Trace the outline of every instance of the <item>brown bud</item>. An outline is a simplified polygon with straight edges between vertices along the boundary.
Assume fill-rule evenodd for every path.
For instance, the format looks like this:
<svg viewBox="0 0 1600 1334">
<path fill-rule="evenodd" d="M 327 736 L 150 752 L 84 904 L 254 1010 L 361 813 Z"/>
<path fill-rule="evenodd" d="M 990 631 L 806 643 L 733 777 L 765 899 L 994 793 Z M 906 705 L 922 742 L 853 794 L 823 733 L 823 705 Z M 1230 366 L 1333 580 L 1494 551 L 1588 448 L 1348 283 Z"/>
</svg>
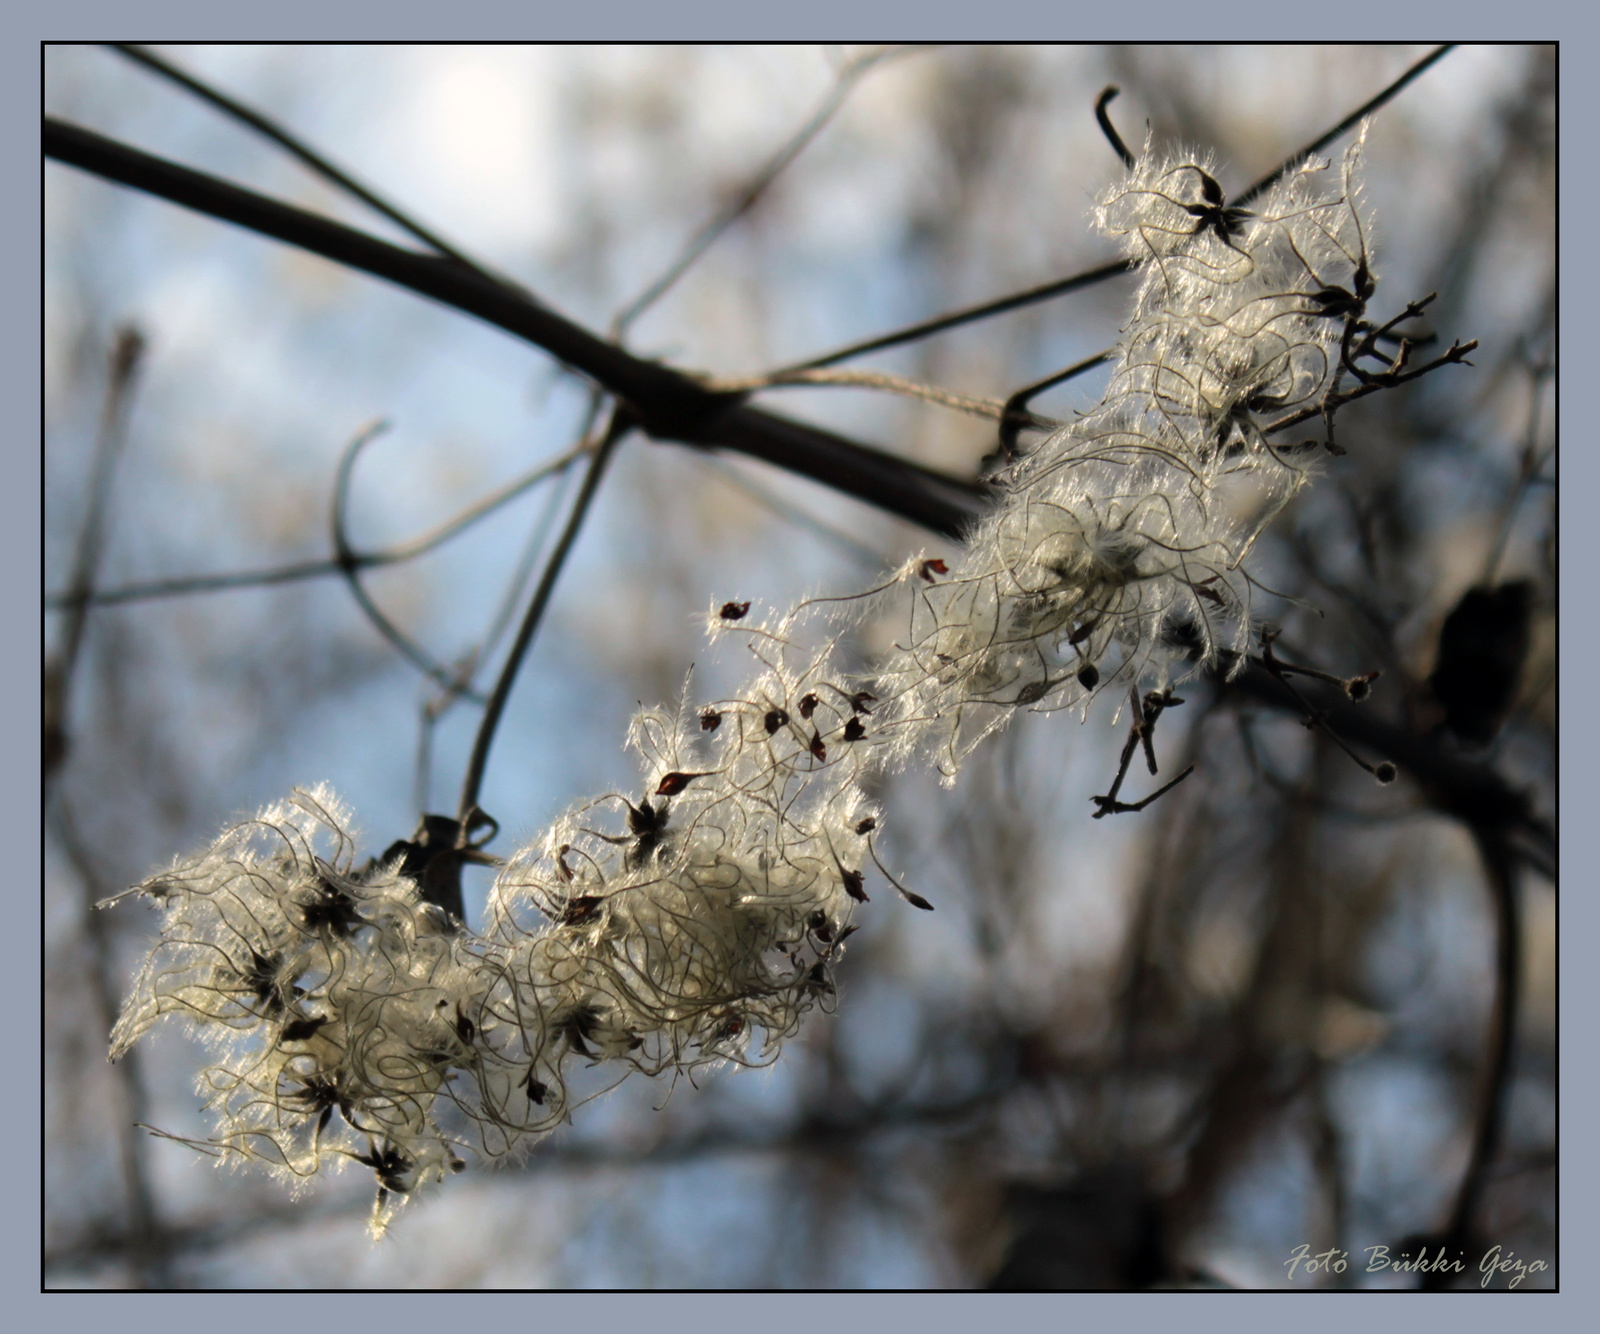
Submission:
<svg viewBox="0 0 1600 1334">
<path fill-rule="evenodd" d="M 673 796 L 682 792 L 695 778 L 707 776 L 704 772 L 681 772 L 676 771 L 667 773 L 663 776 L 658 787 L 655 791 L 655 795 L 662 796 Z"/>
</svg>

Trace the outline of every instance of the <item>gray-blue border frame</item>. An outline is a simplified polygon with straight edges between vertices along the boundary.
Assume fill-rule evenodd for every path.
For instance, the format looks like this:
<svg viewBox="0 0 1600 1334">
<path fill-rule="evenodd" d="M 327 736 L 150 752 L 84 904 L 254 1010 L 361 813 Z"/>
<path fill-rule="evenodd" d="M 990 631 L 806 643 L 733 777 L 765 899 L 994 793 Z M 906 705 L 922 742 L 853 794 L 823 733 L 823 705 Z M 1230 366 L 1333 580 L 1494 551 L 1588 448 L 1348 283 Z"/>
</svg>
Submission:
<svg viewBox="0 0 1600 1334">
<path fill-rule="evenodd" d="M 1545 0 L 1495 6 L 1487 0 L 1428 0 L 1405 7 L 1348 2 L 1328 11 L 1248 0 L 1145 0 L 1136 14 L 1111 6 L 1090 9 L 1056 0 L 810 0 L 801 7 L 746 0 L 611 0 L 585 7 L 542 0 L 277 0 L 269 7 L 225 7 L 212 0 L 59 0 L 26 12 L 16 5 L 0 20 L 0 147 L 21 190 L 3 218 L 0 372 L 11 423 L 11 483 L 0 492 L 4 606 L 33 617 L 41 595 L 42 473 L 41 261 L 43 168 L 35 130 L 41 100 L 41 42 L 107 40 L 538 41 L 878 41 L 1353 40 L 1562 40 L 1563 66 L 1578 72 L 1560 85 L 1561 122 L 1579 127 L 1600 123 L 1600 86 L 1588 62 L 1600 20 Z M 966 1334 L 974 1324 L 1022 1330 L 1133 1328 L 1342 1330 L 1350 1324 L 1398 1330 L 1429 1314 L 1408 1303 L 1450 1301 L 1453 1328 L 1497 1330 L 1513 1320 L 1551 1330 L 1595 1327 L 1600 1286 L 1586 1262 L 1600 1251 L 1596 1201 L 1600 1147 L 1586 1132 L 1600 1103 L 1600 1079 L 1583 1016 L 1600 1008 L 1600 972 L 1585 957 L 1600 932 L 1598 896 L 1579 883 L 1600 858 L 1593 805 L 1600 796 L 1600 774 L 1586 760 L 1594 719 L 1576 708 L 1560 714 L 1560 819 L 1575 815 L 1573 867 L 1560 908 L 1560 998 L 1564 1038 L 1559 1103 L 1566 1134 L 1560 1172 L 1562 1291 L 1513 1316 L 1498 1293 L 1473 1303 L 1463 1294 L 717 1294 L 462 1294 L 87 1295 L 39 1294 L 42 1184 L 37 1083 L 0 1104 L 9 1139 L 32 1164 L 35 1193 L 17 1189 L 0 1209 L 0 1280 L 15 1327 L 137 1331 L 221 1317 L 239 1334 L 297 1324 L 424 1331 L 450 1318 L 505 1319 L 535 1328 L 579 1321 L 599 1331 L 647 1325 L 653 1334 L 716 1325 L 838 1334 L 888 1323 L 924 1334 Z M 21 726 L 0 760 L 0 838 L 23 855 L 14 892 L 25 893 L 42 881 L 41 729 Z M 1562 586 L 1561 671 L 1586 661 L 1600 639 L 1600 617 L 1583 611 L 1594 598 L 1581 583 Z M 1600 215 L 1600 178 L 1580 170 L 1561 176 L 1561 236 L 1581 240 L 1581 226 Z M 38 649 L 0 656 L 5 694 L 33 714 L 41 697 L 42 638 Z M 1561 333 L 1600 306 L 1595 276 L 1578 262 L 1561 269 Z M 1562 500 L 1600 492 L 1600 452 L 1580 447 L 1560 460 Z M 1597 545 L 1595 523 L 1576 506 L 1560 530 L 1562 569 L 1580 570 Z M 13 996 L 38 995 L 38 951 L 12 974 Z"/>
</svg>

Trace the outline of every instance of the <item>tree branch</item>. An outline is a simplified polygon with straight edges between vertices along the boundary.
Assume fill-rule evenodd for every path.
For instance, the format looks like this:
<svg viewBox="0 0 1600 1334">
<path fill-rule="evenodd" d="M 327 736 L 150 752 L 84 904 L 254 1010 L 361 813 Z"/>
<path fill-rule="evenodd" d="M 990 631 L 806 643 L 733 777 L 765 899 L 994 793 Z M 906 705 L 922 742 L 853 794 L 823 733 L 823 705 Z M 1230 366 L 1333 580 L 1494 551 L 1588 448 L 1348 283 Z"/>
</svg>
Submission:
<svg viewBox="0 0 1600 1334">
<path fill-rule="evenodd" d="M 360 231 L 130 147 L 67 122 L 45 118 L 45 155 L 89 172 L 288 243 L 381 278 L 479 318 L 536 345 L 618 397 L 652 439 L 737 451 L 798 473 L 940 533 L 956 537 L 987 507 L 984 488 L 804 424 L 747 405 L 742 394 L 713 392 L 688 374 L 629 354 L 518 291 L 446 259 L 397 247 Z"/>
<path fill-rule="evenodd" d="M 326 159 L 273 120 L 217 90 L 201 80 L 171 64 L 152 51 L 132 43 L 110 43 L 109 49 L 166 79 L 283 148 L 309 169 L 403 229 L 436 251 L 468 269 L 497 279 L 457 248 L 392 205 Z"/>
</svg>

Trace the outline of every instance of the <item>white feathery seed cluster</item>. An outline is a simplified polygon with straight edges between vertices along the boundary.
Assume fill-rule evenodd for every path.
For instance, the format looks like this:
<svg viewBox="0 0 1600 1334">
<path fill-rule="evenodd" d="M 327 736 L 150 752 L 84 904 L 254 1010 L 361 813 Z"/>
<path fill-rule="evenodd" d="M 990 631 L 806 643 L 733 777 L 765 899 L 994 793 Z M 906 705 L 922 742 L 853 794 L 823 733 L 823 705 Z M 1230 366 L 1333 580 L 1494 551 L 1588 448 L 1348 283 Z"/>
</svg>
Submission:
<svg viewBox="0 0 1600 1334">
<path fill-rule="evenodd" d="M 1249 211 L 1227 207 L 1207 161 L 1147 152 L 1098 202 L 1095 221 L 1139 263 L 1141 283 L 1102 402 L 1013 464 L 1000 503 L 954 562 L 915 559 L 880 587 L 847 599 L 815 599 L 764 622 L 733 602 L 711 612 L 713 635 L 739 637 L 760 666 L 739 697 L 690 708 L 642 710 L 629 731 L 644 772 L 639 796 L 613 794 L 572 810 L 500 869 L 480 934 L 425 902 L 401 855 L 356 866 L 348 815 L 326 790 L 304 792 L 227 831 L 208 849 L 135 888 L 164 908 L 163 930 L 113 1036 L 113 1057 L 165 1016 L 178 1015 L 221 1054 L 199 1083 L 218 1133 L 198 1146 L 226 1158 L 262 1161 L 296 1180 L 351 1161 L 373 1169 L 379 1184 L 375 1226 L 415 1187 L 461 1166 L 467 1147 L 492 1160 L 524 1149 L 571 1113 L 573 1063 L 608 1063 L 653 1074 L 724 1062 L 767 1063 L 811 1008 L 832 1002 L 831 970 L 864 892 L 880 818 L 862 782 L 885 767 L 927 758 L 952 780 L 964 754 L 1018 710 L 1078 707 L 1100 690 L 1164 682 L 1247 646 L 1252 630 L 1246 557 L 1259 532 L 1309 478 L 1308 450 L 1271 444 L 1261 421 L 1318 400 L 1333 380 L 1351 309 L 1373 286 L 1355 184 L 1359 142 L 1337 172 L 1310 160 Z M 896 641 L 869 676 L 838 667 L 840 636 L 866 615 L 890 616 Z"/>
<path fill-rule="evenodd" d="M 1356 190 L 1359 141 L 1332 182 L 1327 163 L 1309 159 L 1251 211 L 1227 207 L 1207 161 L 1147 153 L 1098 203 L 1095 221 L 1140 264 L 1141 280 L 1132 319 L 1115 349 L 1111 380 L 1098 407 L 1046 439 L 1010 471 L 1006 499 L 979 527 L 947 580 L 921 588 L 908 581 L 896 650 L 881 668 L 881 693 L 895 701 L 896 749 L 903 760 L 928 750 L 948 781 L 972 746 L 1023 707 L 1046 710 L 1078 706 L 1098 691 L 1164 680 L 1175 662 L 1184 674 L 1250 642 L 1251 582 L 1243 563 L 1260 532 L 1310 477 L 1316 450 L 1271 443 L 1260 421 L 1317 401 L 1331 381 L 1353 296 L 1372 282 Z"/>
<path fill-rule="evenodd" d="M 445 912 L 421 900 L 416 883 L 388 864 L 356 866 L 347 812 L 326 788 L 304 791 L 223 832 L 211 846 L 135 888 L 163 908 L 162 936 L 146 960 L 111 1039 L 114 1060 L 161 1018 L 177 1017 L 220 1055 L 199 1077 L 199 1089 L 220 1133 L 199 1146 L 222 1156 L 266 1163 L 293 1180 L 305 1180 L 329 1162 L 357 1161 L 373 1168 L 380 1182 L 379 1218 L 387 1199 L 462 1163 L 434 1121 L 433 1104 L 464 1052 L 456 1009 L 472 989 L 476 960 Z"/>
</svg>

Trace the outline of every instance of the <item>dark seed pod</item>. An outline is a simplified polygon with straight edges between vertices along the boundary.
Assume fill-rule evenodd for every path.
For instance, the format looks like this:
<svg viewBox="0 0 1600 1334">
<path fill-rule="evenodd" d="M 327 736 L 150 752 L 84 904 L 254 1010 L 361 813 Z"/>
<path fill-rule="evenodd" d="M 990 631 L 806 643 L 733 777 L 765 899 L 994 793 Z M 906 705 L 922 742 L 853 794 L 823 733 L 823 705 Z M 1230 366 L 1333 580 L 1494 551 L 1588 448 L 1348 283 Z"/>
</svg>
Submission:
<svg viewBox="0 0 1600 1334">
<path fill-rule="evenodd" d="M 704 772 L 685 772 L 676 771 L 667 773 L 663 776 L 654 795 L 663 796 L 672 796 L 681 793 L 696 778 L 707 776 Z"/>
<path fill-rule="evenodd" d="M 311 1037 L 329 1021 L 325 1017 L 295 1019 L 286 1024 L 281 1034 L 280 1041 L 302 1041 Z"/>
<path fill-rule="evenodd" d="M 568 901 L 561 911 L 557 920 L 562 925 L 583 925 L 596 920 L 600 915 L 600 906 L 603 901 L 602 897 L 591 895 L 579 895 Z"/>
</svg>

